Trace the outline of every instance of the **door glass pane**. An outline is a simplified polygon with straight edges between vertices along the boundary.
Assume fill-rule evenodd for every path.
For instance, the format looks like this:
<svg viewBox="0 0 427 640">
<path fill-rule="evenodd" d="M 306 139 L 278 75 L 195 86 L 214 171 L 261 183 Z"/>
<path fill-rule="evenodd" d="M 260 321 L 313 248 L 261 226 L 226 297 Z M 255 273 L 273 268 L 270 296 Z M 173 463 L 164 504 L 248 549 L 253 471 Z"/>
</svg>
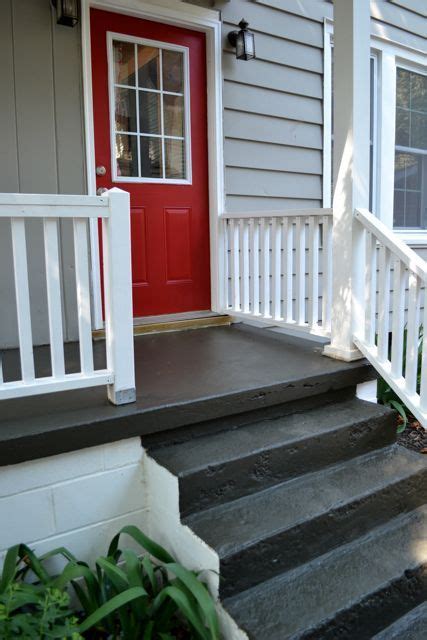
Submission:
<svg viewBox="0 0 427 640">
<path fill-rule="evenodd" d="M 182 137 L 184 136 L 184 101 L 182 96 L 174 96 L 165 94 L 163 98 L 164 102 L 164 121 L 165 135 L 171 136 Z"/>
<path fill-rule="evenodd" d="M 166 178 L 173 179 L 184 179 L 186 174 L 185 161 L 185 150 L 184 141 L 167 139 L 165 140 L 166 172 Z"/>
<path fill-rule="evenodd" d="M 139 106 L 140 128 L 141 133 L 161 134 L 160 96 L 160 94 L 151 92 L 139 91 Z"/>
<path fill-rule="evenodd" d="M 115 177 L 168 180 L 185 180 L 187 176 L 187 161 L 189 140 L 186 129 L 186 105 L 189 98 L 186 94 L 186 75 L 185 52 L 136 43 L 113 41 L 113 70 L 114 113 L 110 115 L 114 126 L 113 136 L 116 158 Z"/>
<path fill-rule="evenodd" d="M 113 44 L 114 68 L 114 80 L 116 84 L 121 84 L 135 86 L 135 45 L 132 43 L 115 41 Z"/>
<path fill-rule="evenodd" d="M 183 70 L 183 55 L 181 52 L 169 50 L 163 50 L 162 54 L 163 58 L 163 90 L 178 93 L 183 93 L 184 89 Z"/>
<path fill-rule="evenodd" d="M 116 134 L 116 154 L 117 176 L 133 177 L 138 177 L 137 143 L 137 136 L 131 135 Z"/>
<path fill-rule="evenodd" d="M 115 118 L 116 130 L 118 131 L 137 132 L 136 115 L 136 89 L 117 88 L 115 94 Z"/>
<path fill-rule="evenodd" d="M 139 87 L 149 89 L 160 90 L 160 52 L 158 48 L 154 47 L 138 45 L 138 79 Z"/>
<path fill-rule="evenodd" d="M 163 178 L 162 159 L 162 144 L 160 138 L 140 137 L 141 169 L 141 176 L 148 178 Z"/>
</svg>

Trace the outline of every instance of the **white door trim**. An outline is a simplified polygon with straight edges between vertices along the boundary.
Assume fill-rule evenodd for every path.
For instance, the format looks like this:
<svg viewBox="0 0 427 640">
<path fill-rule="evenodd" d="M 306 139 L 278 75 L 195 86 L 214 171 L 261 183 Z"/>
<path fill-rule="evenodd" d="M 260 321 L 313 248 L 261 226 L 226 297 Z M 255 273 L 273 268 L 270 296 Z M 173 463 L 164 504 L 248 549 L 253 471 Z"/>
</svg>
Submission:
<svg viewBox="0 0 427 640">
<path fill-rule="evenodd" d="M 96 186 L 92 89 L 92 75 L 90 33 L 90 7 L 97 8 L 204 32 L 206 36 L 207 75 L 208 139 L 210 234 L 211 309 L 218 312 L 224 310 L 224 270 L 225 260 L 220 217 L 225 208 L 222 117 L 222 63 L 221 22 L 217 11 L 205 9 L 176 0 L 157 0 L 157 4 L 136 0 L 82 0 L 81 9 L 83 84 L 87 185 L 88 194 L 96 194 Z M 94 328 L 103 328 L 102 316 L 101 293 L 99 266 L 98 230 L 95 220 L 90 229 L 93 320 Z"/>
</svg>

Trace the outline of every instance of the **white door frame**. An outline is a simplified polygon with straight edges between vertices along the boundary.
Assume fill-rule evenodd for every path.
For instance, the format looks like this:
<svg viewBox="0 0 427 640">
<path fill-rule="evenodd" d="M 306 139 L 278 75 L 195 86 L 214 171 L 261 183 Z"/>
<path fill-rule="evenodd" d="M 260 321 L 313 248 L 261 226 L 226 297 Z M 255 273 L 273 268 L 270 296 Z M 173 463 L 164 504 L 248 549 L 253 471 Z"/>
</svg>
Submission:
<svg viewBox="0 0 427 640">
<path fill-rule="evenodd" d="M 205 9 L 176 0 L 157 0 L 155 4 L 139 0 L 81 0 L 83 88 L 87 183 L 88 194 L 96 194 L 95 152 L 93 119 L 92 78 L 90 31 L 90 8 L 97 8 L 203 32 L 206 34 L 207 74 L 208 143 L 209 194 L 211 306 L 213 311 L 224 311 L 224 244 L 222 240 L 220 215 L 224 212 L 225 205 L 224 190 L 223 140 L 222 121 L 222 67 L 221 22 L 217 11 Z M 90 230 L 93 315 L 94 329 L 103 327 L 99 262 L 98 228 L 95 220 Z"/>
</svg>

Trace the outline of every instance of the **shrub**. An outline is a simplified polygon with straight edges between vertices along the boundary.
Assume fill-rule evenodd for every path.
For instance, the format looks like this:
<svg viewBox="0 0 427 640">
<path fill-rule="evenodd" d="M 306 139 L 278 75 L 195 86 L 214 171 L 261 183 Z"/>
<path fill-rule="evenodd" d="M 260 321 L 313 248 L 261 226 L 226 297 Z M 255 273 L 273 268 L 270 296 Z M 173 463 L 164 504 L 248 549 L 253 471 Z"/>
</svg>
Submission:
<svg viewBox="0 0 427 640">
<path fill-rule="evenodd" d="M 177 638 L 192 640 L 220 640 L 219 627 L 214 601 L 197 574 L 184 568 L 162 547 L 146 536 L 136 526 L 126 526 L 111 541 L 107 555 L 97 558 L 94 571 L 84 562 L 79 561 L 66 549 L 56 549 L 39 558 L 24 545 L 19 545 L 8 550 L 0 586 L 0 596 L 5 599 L 5 609 L 0 611 L 11 631 L 9 636 L 0 634 L 0 638 L 19 637 L 19 624 L 32 615 L 34 625 L 50 624 L 45 635 L 20 635 L 26 638 L 102 638 L 130 640 L 173 640 Z M 60 575 L 50 577 L 44 565 L 46 559 L 60 555 L 68 561 Z M 125 533 L 147 553 L 141 557 L 134 550 L 119 547 L 119 542 Z M 67 589 L 72 586 L 80 606 L 74 614 L 70 611 Z M 36 576 L 37 582 L 32 584 L 27 581 L 30 571 Z"/>
</svg>

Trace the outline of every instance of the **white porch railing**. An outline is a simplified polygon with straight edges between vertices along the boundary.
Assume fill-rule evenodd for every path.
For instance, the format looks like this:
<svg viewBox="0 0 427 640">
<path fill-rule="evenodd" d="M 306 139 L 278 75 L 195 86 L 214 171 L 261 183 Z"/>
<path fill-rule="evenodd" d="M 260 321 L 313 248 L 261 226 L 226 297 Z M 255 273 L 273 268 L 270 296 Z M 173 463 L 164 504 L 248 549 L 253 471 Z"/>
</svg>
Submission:
<svg viewBox="0 0 427 640">
<path fill-rule="evenodd" d="M 99 385 L 108 385 L 108 397 L 113 404 L 132 402 L 135 398 L 131 282 L 129 195 L 124 191 L 113 189 L 102 196 L 29 195 L 25 194 L 0 194 L 0 218 L 10 218 L 21 373 L 20 380 L 4 381 L 0 357 L 0 400 Z M 47 315 L 49 327 L 51 360 L 51 375 L 47 377 L 36 377 L 35 371 L 27 255 L 27 246 L 33 241 L 26 233 L 25 218 L 43 219 L 44 248 L 46 269 L 47 301 Z M 65 370 L 60 257 L 58 238 L 59 218 L 72 218 L 73 231 L 80 358 L 80 372 L 69 374 Z M 92 342 L 88 231 L 88 219 L 102 219 L 104 289 L 107 367 L 101 370 L 95 370 Z"/>
<path fill-rule="evenodd" d="M 356 345 L 421 423 L 427 426 L 427 321 L 427 307 L 425 293 L 427 281 L 427 263 L 412 250 L 372 214 L 368 210 L 356 209 L 355 216 L 365 231 L 366 240 L 365 263 L 365 296 L 360 300 L 365 324 L 355 329 L 354 341 Z M 419 359 L 420 329 L 424 328 L 421 357 Z M 424 314 L 421 320 L 421 308 Z"/>
<path fill-rule="evenodd" d="M 331 289 L 332 279 L 332 209 L 311 209 L 266 212 L 228 213 L 223 215 L 225 245 L 226 310 L 238 317 L 252 317 L 267 323 L 310 332 L 321 335 L 328 335 L 330 330 Z"/>
</svg>

